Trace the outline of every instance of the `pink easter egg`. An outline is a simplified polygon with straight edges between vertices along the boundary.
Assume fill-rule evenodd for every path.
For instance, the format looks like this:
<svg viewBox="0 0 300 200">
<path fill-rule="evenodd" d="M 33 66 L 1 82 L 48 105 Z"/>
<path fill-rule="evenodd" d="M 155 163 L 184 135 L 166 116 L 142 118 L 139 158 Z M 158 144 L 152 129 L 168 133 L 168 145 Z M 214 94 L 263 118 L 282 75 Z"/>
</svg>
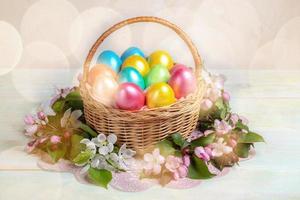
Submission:
<svg viewBox="0 0 300 200">
<path fill-rule="evenodd" d="M 116 107 L 125 110 L 139 110 L 144 106 L 145 102 L 145 96 L 143 92 L 140 88 L 140 87 L 133 83 L 128 82 L 120 84 L 118 90 L 116 94 Z"/>
<path fill-rule="evenodd" d="M 171 76 L 173 73 L 174 73 L 178 70 L 183 68 L 186 69 L 192 69 L 190 68 L 189 68 L 186 66 L 182 64 L 177 63 L 177 65 L 176 63 L 170 71 Z"/>
<path fill-rule="evenodd" d="M 170 79 L 168 83 L 172 88 L 175 94 L 175 97 L 178 99 L 185 97 L 196 90 L 197 84 L 196 78 L 193 72 L 190 68 L 182 67 L 181 68 L 174 71 L 173 72 Z"/>
</svg>

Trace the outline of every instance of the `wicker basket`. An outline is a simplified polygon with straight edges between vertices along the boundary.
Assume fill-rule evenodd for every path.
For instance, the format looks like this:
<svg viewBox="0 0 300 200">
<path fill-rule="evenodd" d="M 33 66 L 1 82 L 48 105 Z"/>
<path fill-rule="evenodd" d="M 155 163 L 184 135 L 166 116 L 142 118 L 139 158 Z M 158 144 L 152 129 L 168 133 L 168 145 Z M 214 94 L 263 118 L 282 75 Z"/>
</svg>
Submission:
<svg viewBox="0 0 300 200">
<path fill-rule="evenodd" d="M 200 57 L 196 48 L 188 36 L 177 26 L 161 18 L 143 16 L 125 20 L 113 26 L 101 35 L 92 47 L 86 59 L 84 66 L 83 78 L 80 84 L 80 89 L 83 100 L 85 117 L 88 124 L 100 133 L 104 133 L 106 134 L 113 133 L 117 135 L 119 144 L 126 143 L 128 147 L 132 148 L 139 152 L 143 152 L 157 142 L 174 133 L 180 133 L 186 138 L 196 127 L 200 109 L 200 101 L 202 97 L 204 85 L 201 81 L 200 75 L 202 66 Z M 195 64 L 195 72 L 197 77 L 198 85 L 197 91 L 182 100 L 178 100 L 170 106 L 136 111 L 125 111 L 106 106 L 94 100 L 89 94 L 86 85 L 90 64 L 98 48 L 105 38 L 115 31 L 129 24 L 137 23 L 139 22 L 151 22 L 161 24 L 172 29 L 174 31 L 180 36 L 187 45 L 192 54 Z"/>
</svg>

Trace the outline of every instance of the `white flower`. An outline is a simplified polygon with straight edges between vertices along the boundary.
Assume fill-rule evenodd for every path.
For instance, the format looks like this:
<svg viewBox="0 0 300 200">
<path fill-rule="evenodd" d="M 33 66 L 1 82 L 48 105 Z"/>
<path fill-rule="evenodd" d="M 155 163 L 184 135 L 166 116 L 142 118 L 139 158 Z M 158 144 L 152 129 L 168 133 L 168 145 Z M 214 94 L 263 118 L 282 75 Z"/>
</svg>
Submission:
<svg viewBox="0 0 300 200">
<path fill-rule="evenodd" d="M 219 157 L 223 155 L 223 154 L 227 154 L 233 151 L 232 147 L 226 146 L 226 143 L 224 142 L 224 138 L 219 138 L 217 142 L 218 143 L 213 143 L 211 144 L 212 150 L 212 155 L 215 157 Z"/>
<path fill-rule="evenodd" d="M 108 135 L 107 137 L 102 133 L 98 135 L 97 138 L 93 138 L 92 141 L 97 145 L 95 146 L 99 147 L 99 151 L 98 149 L 99 154 L 104 155 L 106 155 L 112 152 L 114 148 L 114 144 L 115 144 L 117 140 L 117 136 L 113 134 Z"/>
<path fill-rule="evenodd" d="M 146 174 L 148 175 L 152 174 L 157 175 L 161 172 L 161 165 L 165 162 L 165 158 L 162 156 L 161 156 L 158 148 L 156 148 L 152 153 L 148 153 L 144 154 L 144 169 Z"/>
<path fill-rule="evenodd" d="M 120 148 L 118 154 L 115 153 L 111 153 L 109 156 L 109 160 L 110 159 L 121 169 L 128 170 L 128 165 L 127 160 L 132 159 L 136 152 L 130 149 L 128 149 L 126 148 L 126 144 L 124 143 Z"/>
<path fill-rule="evenodd" d="M 82 114 L 82 111 L 80 110 L 76 110 L 72 112 L 70 107 L 64 114 L 62 118 L 61 119 L 61 127 L 66 127 L 79 128 L 81 123 L 78 119 L 79 119 Z"/>
<path fill-rule="evenodd" d="M 89 140 L 90 139 L 82 139 L 80 142 L 80 143 L 85 144 L 87 149 L 90 150 L 93 154 L 94 156 L 96 153 L 96 146 L 94 142 Z"/>
<path fill-rule="evenodd" d="M 105 169 L 111 171 L 115 171 L 115 168 L 112 166 L 107 162 L 107 158 L 105 156 L 97 154 L 96 156 L 92 158 L 91 165 L 91 167 L 99 169 Z"/>
</svg>

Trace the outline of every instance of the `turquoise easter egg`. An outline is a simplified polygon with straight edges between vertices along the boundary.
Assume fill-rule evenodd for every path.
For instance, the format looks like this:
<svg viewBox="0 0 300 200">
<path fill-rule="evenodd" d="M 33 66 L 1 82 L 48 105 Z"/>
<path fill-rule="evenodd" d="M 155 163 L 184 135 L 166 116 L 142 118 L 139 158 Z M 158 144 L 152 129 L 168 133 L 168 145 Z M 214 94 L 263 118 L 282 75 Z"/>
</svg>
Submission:
<svg viewBox="0 0 300 200">
<path fill-rule="evenodd" d="M 98 56 L 97 61 L 98 64 L 104 64 L 108 66 L 114 70 L 117 74 L 120 70 L 120 67 L 122 63 L 122 62 L 119 56 L 114 52 L 110 50 L 105 50 Z"/>
<path fill-rule="evenodd" d="M 119 74 L 119 83 L 121 83 L 130 82 L 135 84 L 141 88 L 143 90 L 145 89 L 145 85 L 144 80 L 142 76 L 139 72 L 139 71 L 132 67 L 125 67 L 127 68 L 123 68 Z"/>
<path fill-rule="evenodd" d="M 125 59 L 133 55 L 137 55 L 145 58 L 145 55 L 144 54 L 139 48 L 135 47 L 131 47 L 129 48 L 123 52 L 122 56 L 121 54 L 121 59 L 124 63 L 124 60 L 127 60 Z"/>
</svg>

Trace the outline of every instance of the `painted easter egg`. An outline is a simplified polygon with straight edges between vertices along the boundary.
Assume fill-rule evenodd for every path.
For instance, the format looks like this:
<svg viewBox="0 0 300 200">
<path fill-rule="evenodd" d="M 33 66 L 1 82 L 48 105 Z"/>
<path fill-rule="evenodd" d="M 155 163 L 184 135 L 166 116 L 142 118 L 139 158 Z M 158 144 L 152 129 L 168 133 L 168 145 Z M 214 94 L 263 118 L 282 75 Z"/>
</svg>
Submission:
<svg viewBox="0 0 300 200">
<path fill-rule="evenodd" d="M 131 47 L 129 48 L 123 52 L 122 56 L 121 54 L 121 59 L 123 62 L 129 57 L 133 55 L 137 55 L 145 58 L 145 55 L 144 54 L 139 48 L 135 47 Z"/>
<path fill-rule="evenodd" d="M 132 67 L 139 71 L 140 73 L 143 77 L 148 73 L 150 69 L 148 64 L 146 60 L 142 57 L 137 55 L 134 55 L 129 57 L 123 62 L 122 67 L 122 69 L 128 67 Z"/>
<path fill-rule="evenodd" d="M 129 82 L 133 83 L 137 85 L 143 90 L 145 89 L 145 85 L 144 80 L 141 74 L 135 68 L 131 67 L 127 67 L 123 69 L 122 69 L 120 73 L 119 74 L 119 83 L 122 83 Z"/>
<path fill-rule="evenodd" d="M 173 60 L 169 53 L 165 51 L 159 50 L 154 52 L 149 56 L 148 60 L 150 68 L 151 67 L 158 65 L 163 65 L 167 67 L 170 71 L 173 66 L 174 65 Z"/>
<path fill-rule="evenodd" d="M 149 108 L 153 108 L 166 106 L 170 105 L 176 101 L 175 95 L 171 87 L 166 83 L 160 82 L 161 83 L 156 83 L 149 87 L 146 94 L 146 103 Z"/>
<path fill-rule="evenodd" d="M 145 102 L 145 96 L 143 92 L 140 87 L 133 83 L 123 83 L 119 85 L 118 90 L 116 93 L 115 101 L 116 107 L 125 110 L 131 110 L 131 111 L 135 110 L 139 110 L 144 106 Z"/>
<path fill-rule="evenodd" d="M 99 55 L 97 59 L 97 63 L 99 63 L 104 64 L 108 66 L 112 69 L 117 73 L 120 71 L 120 67 L 122 63 L 121 59 L 120 58 L 115 52 L 110 50 L 105 50 L 107 51 L 104 51 Z"/>
</svg>

